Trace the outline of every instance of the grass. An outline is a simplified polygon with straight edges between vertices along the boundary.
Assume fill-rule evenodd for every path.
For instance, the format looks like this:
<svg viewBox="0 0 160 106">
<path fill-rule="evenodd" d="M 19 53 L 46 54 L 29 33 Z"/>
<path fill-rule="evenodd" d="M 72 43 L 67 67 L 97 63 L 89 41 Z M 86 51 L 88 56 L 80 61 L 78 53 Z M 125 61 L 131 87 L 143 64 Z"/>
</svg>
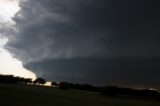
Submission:
<svg viewBox="0 0 160 106">
<path fill-rule="evenodd" d="M 61 90 L 57 88 L 38 87 L 34 86 L 15 85 L 7 84 L 0 84 L 0 106 L 44 106 L 160 106 L 160 101 L 154 101 L 135 99 L 127 98 L 129 99 L 124 98 L 104 97 L 95 92 L 82 91 L 78 90 Z"/>
</svg>

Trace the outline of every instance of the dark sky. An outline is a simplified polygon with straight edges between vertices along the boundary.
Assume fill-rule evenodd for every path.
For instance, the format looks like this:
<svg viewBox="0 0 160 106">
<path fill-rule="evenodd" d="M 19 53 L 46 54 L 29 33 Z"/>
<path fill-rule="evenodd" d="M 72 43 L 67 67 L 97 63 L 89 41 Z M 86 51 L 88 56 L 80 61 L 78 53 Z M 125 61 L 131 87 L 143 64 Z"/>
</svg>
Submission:
<svg viewBox="0 0 160 106">
<path fill-rule="evenodd" d="M 113 84 L 135 86 L 142 86 L 159 87 L 160 83 L 160 8 L 158 0 L 27 0 L 21 3 L 21 11 L 13 18 L 16 23 L 15 27 L 17 30 L 11 38 L 6 46 L 7 49 L 23 62 L 24 66 L 28 69 L 33 70 L 38 75 L 50 80 L 67 81 L 85 83 L 89 83 L 97 85 L 102 85 Z"/>
</svg>

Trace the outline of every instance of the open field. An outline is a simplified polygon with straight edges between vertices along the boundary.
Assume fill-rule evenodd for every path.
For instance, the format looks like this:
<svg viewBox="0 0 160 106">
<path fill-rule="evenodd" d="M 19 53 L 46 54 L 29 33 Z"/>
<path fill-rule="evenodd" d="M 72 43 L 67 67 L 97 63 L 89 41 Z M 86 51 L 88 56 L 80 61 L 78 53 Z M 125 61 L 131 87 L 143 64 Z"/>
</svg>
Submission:
<svg viewBox="0 0 160 106">
<path fill-rule="evenodd" d="M 107 97 L 102 96 L 95 92 L 82 91 L 76 90 L 62 90 L 55 88 L 40 87 L 32 86 L 15 85 L 7 84 L 0 84 L 0 106 L 160 106 L 160 101 L 143 100 L 133 99 Z"/>
</svg>

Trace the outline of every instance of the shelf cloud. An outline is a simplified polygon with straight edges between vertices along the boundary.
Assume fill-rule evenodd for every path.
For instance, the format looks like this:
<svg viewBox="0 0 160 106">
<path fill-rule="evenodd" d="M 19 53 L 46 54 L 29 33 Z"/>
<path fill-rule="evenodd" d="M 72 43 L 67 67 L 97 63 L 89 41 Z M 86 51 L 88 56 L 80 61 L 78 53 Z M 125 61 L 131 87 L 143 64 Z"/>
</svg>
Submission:
<svg viewBox="0 0 160 106">
<path fill-rule="evenodd" d="M 160 44 L 159 39 L 160 41 L 160 18 L 158 1 L 150 0 L 99 0 L 51 0 L 25 0 L 27 1 L 22 1 L 20 5 L 21 9 L 13 19 L 15 22 L 16 31 L 9 41 L 6 47 L 17 58 L 22 61 L 25 67 L 34 71 L 37 75 L 45 77 L 46 79 L 62 81 L 62 80 L 75 82 L 88 83 L 99 85 L 114 84 L 131 85 L 158 86 L 160 83 Z"/>
</svg>

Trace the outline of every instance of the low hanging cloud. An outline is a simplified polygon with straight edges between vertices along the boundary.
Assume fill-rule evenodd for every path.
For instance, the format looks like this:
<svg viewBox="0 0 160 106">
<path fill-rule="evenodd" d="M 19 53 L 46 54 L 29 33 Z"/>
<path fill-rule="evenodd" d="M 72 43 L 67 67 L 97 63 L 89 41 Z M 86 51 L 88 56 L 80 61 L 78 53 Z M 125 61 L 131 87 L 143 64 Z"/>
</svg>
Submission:
<svg viewBox="0 0 160 106">
<path fill-rule="evenodd" d="M 17 30 L 6 46 L 9 51 L 15 55 L 15 57 L 21 60 L 26 68 L 32 70 L 37 74 L 51 80 L 63 80 L 67 81 L 84 82 L 95 84 L 112 84 L 135 85 L 158 86 L 160 83 L 160 65 L 159 67 L 160 59 L 160 52 L 159 33 L 160 23 L 159 6 L 157 1 L 149 0 L 129 0 L 131 1 L 124 0 L 118 1 L 120 0 L 66 0 L 27 0 L 20 3 L 21 9 L 13 19 L 16 23 Z"/>
</svg>

